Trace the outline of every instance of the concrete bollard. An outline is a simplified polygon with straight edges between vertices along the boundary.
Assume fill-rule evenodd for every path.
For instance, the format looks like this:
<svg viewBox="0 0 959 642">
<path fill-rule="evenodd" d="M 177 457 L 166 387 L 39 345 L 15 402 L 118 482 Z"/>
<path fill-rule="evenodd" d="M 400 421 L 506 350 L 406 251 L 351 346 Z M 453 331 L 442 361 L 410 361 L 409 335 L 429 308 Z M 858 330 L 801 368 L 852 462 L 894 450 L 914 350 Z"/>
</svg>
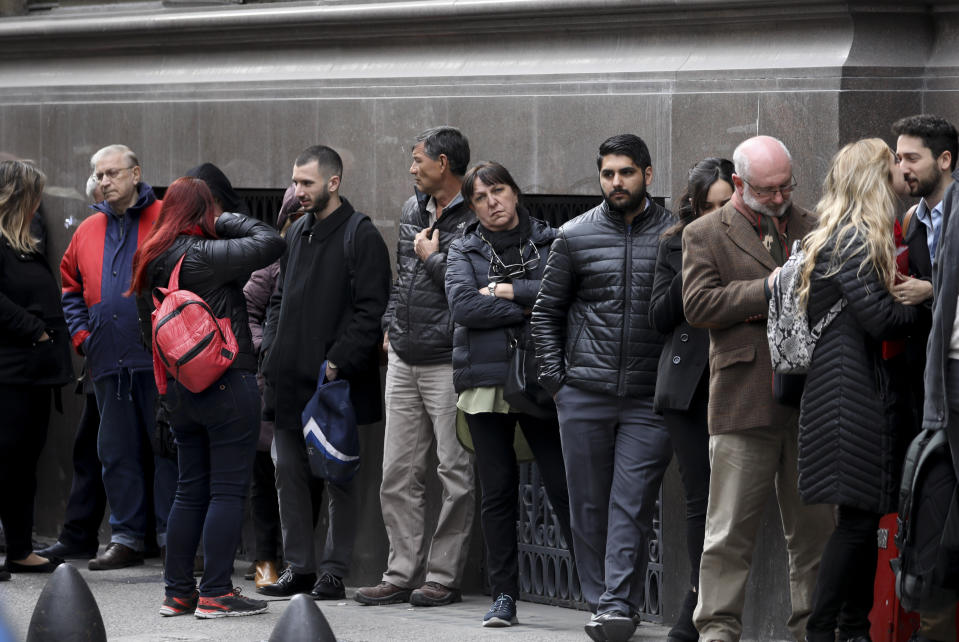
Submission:
<svg viewBox="0 0 959 642">
<path fill-rule="evenodd" d="M 96 602 L 88 586 L 76 568 L 67 563 L 62 563 L 53 573 L 41 593 L 34 610 L 25 642 L 106 642 L 107 638 L 103 621 Z"/>
<path fill-rule="evenodd" d="M 326 619 L 311 597 L 306 594 L 299 594 L 294 596 L 270 635 L 269 642 L 336 642 L 336 638 Z"/>
</svg>

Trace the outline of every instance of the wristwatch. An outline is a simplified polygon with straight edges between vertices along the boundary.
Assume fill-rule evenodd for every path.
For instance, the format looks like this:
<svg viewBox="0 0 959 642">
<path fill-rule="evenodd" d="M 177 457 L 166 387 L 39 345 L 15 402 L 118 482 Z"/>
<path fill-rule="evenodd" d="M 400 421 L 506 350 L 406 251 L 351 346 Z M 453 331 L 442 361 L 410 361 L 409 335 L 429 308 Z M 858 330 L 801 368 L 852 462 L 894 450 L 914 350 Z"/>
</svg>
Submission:
<svg viewBox="0 0 959 642">
<path fill-rule="evenodd" d="M 495 292 L 496 286 L 499 284 L 496 282 L 491 282 L 493 281 L 489 282 L 487 287 L 489 292 L 491 296 L 495 296 Z"/>
</svg>

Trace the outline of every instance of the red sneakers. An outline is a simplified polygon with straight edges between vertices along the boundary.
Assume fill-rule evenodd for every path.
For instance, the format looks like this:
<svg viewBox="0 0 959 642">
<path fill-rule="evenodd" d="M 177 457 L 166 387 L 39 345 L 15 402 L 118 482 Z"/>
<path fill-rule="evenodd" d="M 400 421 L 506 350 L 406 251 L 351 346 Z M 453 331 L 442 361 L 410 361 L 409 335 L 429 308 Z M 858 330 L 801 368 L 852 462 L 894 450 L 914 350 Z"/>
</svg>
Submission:
<svg viewBox="0 0 959 642">
<path fill-rule="evenodd" d="M 193 614 L 197 607 L 199 596 L 198 591 L 195 590 L 192 595 L 186 598 L 167 596 L 164 600 L 159 610 L 160 615 L 168 617 L 189 614 Z"/>
</svg>

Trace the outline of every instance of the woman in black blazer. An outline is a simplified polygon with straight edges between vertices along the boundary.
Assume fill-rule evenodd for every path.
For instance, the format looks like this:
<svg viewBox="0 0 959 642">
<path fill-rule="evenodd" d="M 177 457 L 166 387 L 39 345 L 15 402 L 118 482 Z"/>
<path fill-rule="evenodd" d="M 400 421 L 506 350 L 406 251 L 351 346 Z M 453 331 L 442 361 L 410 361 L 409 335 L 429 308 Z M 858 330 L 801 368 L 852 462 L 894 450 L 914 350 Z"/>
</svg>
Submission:
<svg viewBox="0 0 959 642">
<path fill-rule="evenodd" d="M 670 642 L 698 640 L 698 633 L 691 620 L 698 598 L 699 564 L 702 555 L 709 484 L 708 430 L 707 425 L 709 335 L 707 330 L 690 326 L 684 315 L 682 301 L 682 231 L 689 222 L 723 206 L 733 194 L 732 178 L 733 164 L 725 159 L 707 158 L 690 169 L 687 192 L 680 198 L 678 223 L 665 232 L 660 243 L 650 306 L 650 320 L 653 328 L 667 336 L 659 363 L 654 401 L 654 409 L 663 415 L 679 464 L 686 497 L 686 540 L 691 569 L 690 586 L 677 621 L 667 637 Z"/>
<path fill-rule="evenodd" d="M 0 489 L 0 517 L 6 537 L 7 549 L 5 568 L 0 567 L 0 580 L 10 579 L 9 573 L 50 573 L 61 560 L 40 556 L 32 551 L 32 534 L 36 485 L 36 467 L 46 439 L 53 391 L 71 380 L 73 376 L 69 350 L 69 336 L 60 303 L 60 290 L 55 276 L 30 231 L 31 221 L 40 204 L 46 176 L 36 167 L 20 161 L 2 161 L 0 165 L 0 404 L 5 418 L 0 427 Z"/>
</svg>

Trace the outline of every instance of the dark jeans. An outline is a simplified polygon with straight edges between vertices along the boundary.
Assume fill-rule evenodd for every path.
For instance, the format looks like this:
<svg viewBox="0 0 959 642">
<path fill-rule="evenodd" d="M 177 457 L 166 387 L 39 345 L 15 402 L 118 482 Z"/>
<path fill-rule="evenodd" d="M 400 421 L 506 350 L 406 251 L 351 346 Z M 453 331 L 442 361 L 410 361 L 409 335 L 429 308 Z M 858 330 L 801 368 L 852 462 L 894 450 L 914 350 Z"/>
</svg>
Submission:
<svg viewBox="0 0 959 642">
<path fill-rule="evenodd" d="M 567 545 L 572 549 L 568 493 L 558 424 L 555 419 L 545 420 L 523 414 L 479 413 L 466 415 L 474 447 L 482 491 L 481 522 L 486 548 L 486 556 L 491 592 L 494 597 L 504 593 L 515 599 L 519 597 L 517 532 L 519 476 L 513 443 L 515 427 L 518 422 L 533 453 L 549 499 Z"/>
<path fill-rule="evenodd" d="M 195 394 L 173 382 L 166 398 L 170 408 L 170 419 L 178 446 L 179 476 L 175 498 L 167 525 L 167 550 L 164 576 L 167 596 L 189 597 L 195 586 L 193 572 L 194 558 L 202 535 L 205 563 L 204 573 L 200 583 L 200 595 L 206 597 L 222 596 L 232 590 L 231 576 L 235 554 L 240 540 L 244 505 L 250 482 L 260 422 L 259 418 L 260 398 L 253 373 L 230 368 L 220 379 L 203 392 Z"/>
<path fill-rule="evenodd" d="M 101 464 L 97 455 L 97 442 L 100 420 L 95 394 L 89 393 L 84 395 L 84 404 L 74 441 L 73 456 L 72 461 L 74 470 L 72 484 L 66 507 L 63 526 L 58 541 L 71 548 L 95 548 L 98 543 L 98 533 L 106 506 L 106 497 L 102 479 Z"/>
<path fill-rule="evenodd" d="M 690 568 L 690 586 L 695 589 L 699 584 L 699 570 L 703 549 L 710 477 L 709 450 L 709 440 L 707 418 L 708 392 L 708 372 L 700 383 L 687 411 L 665 410 L 663 416 L 678 463 L 686 498 L 686 542 Z"/>
<path fill-rule="evenodd" d="M 0 431 L 0 514 L 6 540 L 8 562 L 25 559 L 32 551 L 32 535 L 36 486 L 36 467 L 46 440 L 51 400 L 51 388 L 47 386 L 0 384 L 0 408 L 3 414 Z"/>
<path fill-rule="evenodd" d="M 155 430 L 155 410 L 156 388 L 152 371 L 122 371 L 118 374 L 105 376 L 95 381 L 94 386 L 101 420 L 99 430 L 97 453 L 102 465 L 102 478 L 110 509 L 111 540 L 139 551 L 144 550 L 144 540 L 149 525 L 148 514 L 151 508 L 155 513 L 157 537 L 160 546 L 164 546 L 168 516 L 176 487 L 177 471 L 176 462 L 168 458 L 153 455 L 154 471 L 152 477 L 143 462 L 142 453 L 149 448 L 150 440 Z M 153 507 L 150 506 L 148 484 L 153 484 Z"/>
<path fill-rule="evenodd" d="M 834 642 L 837 625 L 843 638 L 868 635 L 870 627 L 868 616 L 873 604 L 874 586 L 878 549 L 877 536 L 880 514 L 844 506 L 838 506 L 838 523 L 824 550 L 813 598 L 813 608 L 807 623 L 807 639 L 813 642 L 825 641 Z"/>
<path fill-rule="evenodd" d="M 251 499 L 255 544 L 255 560 L 278 560 L 281 541 L 281 533 L 279 511 L 275 478 L 275 469 L 270 452 L 256 451 L 253 470 L 253 481 L 251 487 Z"/>
<path fill-rule="evenodd" d="M 644 604 L 645 579 L 649 558 L 649 544 L 654 535 L 653 520 L 661 482 L 672 455 L 669 435 L 660 416 L 653 411 L 651 398 L 617 397 L 564 385 L 556 396 L 568 483 L 575 558 L 583 595 L 592 612 L 601 613 L 613 611 L 628 614 L 639 611 Z"/>
</svg>

